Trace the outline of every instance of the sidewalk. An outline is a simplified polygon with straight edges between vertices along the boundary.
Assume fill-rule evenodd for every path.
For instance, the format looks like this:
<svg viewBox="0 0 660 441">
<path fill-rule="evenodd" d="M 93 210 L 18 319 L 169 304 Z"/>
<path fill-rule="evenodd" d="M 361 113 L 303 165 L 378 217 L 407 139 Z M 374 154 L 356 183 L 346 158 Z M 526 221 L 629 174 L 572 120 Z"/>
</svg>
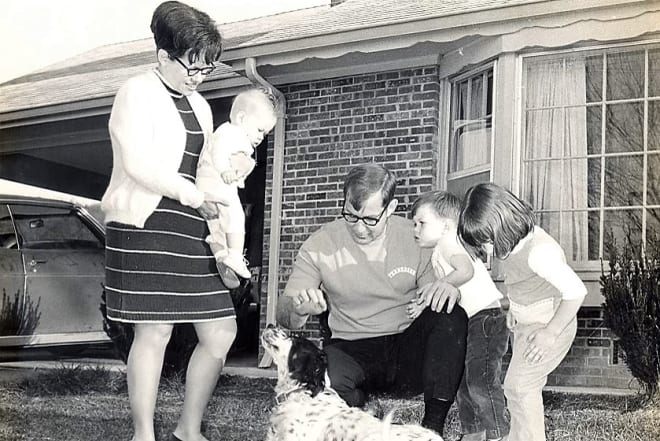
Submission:
<svg viewBox="0 0 660 441">
<path fill-rule="evenodd" d="M 0 362 L 0 384 L 16 381 L 22 377 L 37 374 L 39 370 L 46 369 L 54 369 L 69 366 L 83 366 L 91 368 L 105 368 L 111 371 L 125 372 L 125 364 L 120 360 L 114 359 L 84 358 L 71 358 L 63 360 L 43 361 L 39 360 Z M 256 367 L 256 361 L 251 354 L 237 354 L 229 359 L 226 366 L 223 370 L 223 374 L 244 376 L 250 378 L 276 378 L 277 376 L 275 368 L 260 368 Z"/>
</svg>

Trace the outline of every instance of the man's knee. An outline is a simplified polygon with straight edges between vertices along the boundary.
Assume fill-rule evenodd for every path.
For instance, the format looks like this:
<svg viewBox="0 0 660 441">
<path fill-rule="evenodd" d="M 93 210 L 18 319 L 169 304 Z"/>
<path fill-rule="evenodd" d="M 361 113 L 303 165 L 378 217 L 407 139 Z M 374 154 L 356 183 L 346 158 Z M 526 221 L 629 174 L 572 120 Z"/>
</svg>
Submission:
<svg viewBox="0 0 660 441">
<path fill-rule="evenodd" d="M 329 345 L 324 348 L 328 358 L 328 374 L 331 383 L 331 387 L 351 406 L 363 406 L 367 397 L 362 389 L 365 379 L 365 375 L 363 369 L 354 359 L 344 352 L 333 345 Z"/>
</svg>

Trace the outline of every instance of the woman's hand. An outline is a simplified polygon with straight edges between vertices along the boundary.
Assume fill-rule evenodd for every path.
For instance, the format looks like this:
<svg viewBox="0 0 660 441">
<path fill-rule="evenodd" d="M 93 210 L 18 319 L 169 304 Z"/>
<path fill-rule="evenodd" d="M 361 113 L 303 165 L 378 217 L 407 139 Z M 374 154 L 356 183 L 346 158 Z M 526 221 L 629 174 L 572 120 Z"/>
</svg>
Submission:
<svg viewBox="0 0 660 441">
<path fill-rule="evenodd" d="M 207 200 L 205 200 L 200 207 L 197 208 L 197 210 L 204 219 L 209 220 L 217 219 L 219 216 L 218 204 L 216 202 L 212 202 Z"/>
<path fill-rule="evenodd" d="M 523 354 L 527 362 L 534 364 L 542 361 L 552 347 L 556 344 L 557 336 L 555 333 L 543 326 L 541 326 L 530 333 L 527 338 L 527 342 L 528 344 Z"/>
</svg>

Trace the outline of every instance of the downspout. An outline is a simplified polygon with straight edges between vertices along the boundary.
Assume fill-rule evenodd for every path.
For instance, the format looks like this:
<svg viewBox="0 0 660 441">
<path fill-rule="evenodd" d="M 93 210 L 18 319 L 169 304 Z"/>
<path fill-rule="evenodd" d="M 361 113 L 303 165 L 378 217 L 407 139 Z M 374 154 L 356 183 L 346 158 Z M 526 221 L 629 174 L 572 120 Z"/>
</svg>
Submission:
<svg viewBox="0 0 660 441">
<path fill-rule="evenodd" d="M 265 80 L 257 71 L 255 58 L 251 57 L 245 59 L 245 69 L 247 77 L 251 82 L 269 90 L 277 98 L 276 115 L 277 119 L 274 131 L 274 150 L 273 157 L 271 213 L 270 218 L 270 232 L 268 258 L 268 272 L 266 324 L 276 323 L 276 313 L 279 285 L 279 259 L 282 201 L 283 173 L 285 134 L 286 103 L 284 94 Z M 259 362 L 258 367 L 269 367 L 273 361 L 267 353 Z"/>
</svg>

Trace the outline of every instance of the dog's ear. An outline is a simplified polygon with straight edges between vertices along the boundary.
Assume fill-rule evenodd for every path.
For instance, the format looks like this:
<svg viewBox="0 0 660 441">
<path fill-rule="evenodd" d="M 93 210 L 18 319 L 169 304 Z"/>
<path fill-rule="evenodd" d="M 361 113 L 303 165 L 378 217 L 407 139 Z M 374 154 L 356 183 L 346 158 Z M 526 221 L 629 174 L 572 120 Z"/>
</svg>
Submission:
<svg viewBox="0 0 660 441">
<path fill-rule="evenodd" d="M 289 356 L 288 364 L 291 377 L 311 392 L 313 397 L 315 396 L 325 388 L 325 379 L 327 367 L 327 357 L 325 353 L 311 342 L 303 338 L 295 338 L 293 342 Z"/>
</svg>

